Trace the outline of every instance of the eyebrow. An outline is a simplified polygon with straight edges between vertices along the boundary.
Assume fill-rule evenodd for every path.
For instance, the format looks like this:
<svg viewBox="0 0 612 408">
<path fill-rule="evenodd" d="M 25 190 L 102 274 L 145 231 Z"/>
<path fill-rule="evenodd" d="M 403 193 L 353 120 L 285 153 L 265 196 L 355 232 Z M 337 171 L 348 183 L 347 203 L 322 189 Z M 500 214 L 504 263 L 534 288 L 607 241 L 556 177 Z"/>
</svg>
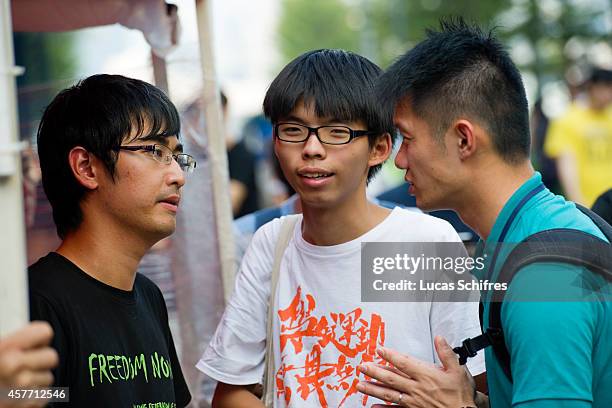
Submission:
<svg viewBox="0 0 612 408">
<path fill-rule="evenodd" d="M 278 121 L 281 122 L 291 122 L 306 123 L 302 119 L 296 116 L 295 116 L 289 115 L 291 116 L 284 117 L 280 120 Z"/>
<path fill-rule="evenodd" d="M 158 144 L 163 144 L 164 146 L 168 146 L 168 141 L 167 136 L 166 136 L 162 134 L 151 134 L 138 139 L 136 140 L 145 141 L 152 141 L 160 143 Z"/>
<path fill-rule="evenodd" d="M 146 141 L 151 141 L 158 142 L 158 144 L 161 144 L 167 147 L 169 147 L 168 138 L 169 137 L 161 134 L 153 134 L 141 138 L 137 140 Z M 183 153 L 183 146 L 180 142 L 174 147 L 173 152 Z"/>
<path fill-rule="evenodd" d="M 339 123 L 348 126 L 347 123 L 349 121 L 336 118 L 328 118 L 330 119 L 323 118 L 319 118 L 319 119 L 322 124 L 321 126 L 326 126 L 333 123 Z M 292 122 L 296 122 L 301 124 L 305 124 L 307 122 L 302 119 L 302 118 L 295 116 L 291 115 L 286 117 L 285 117 L 281 120 L 278 122 L 286 122 L 284 121 Z"/>
</svg>

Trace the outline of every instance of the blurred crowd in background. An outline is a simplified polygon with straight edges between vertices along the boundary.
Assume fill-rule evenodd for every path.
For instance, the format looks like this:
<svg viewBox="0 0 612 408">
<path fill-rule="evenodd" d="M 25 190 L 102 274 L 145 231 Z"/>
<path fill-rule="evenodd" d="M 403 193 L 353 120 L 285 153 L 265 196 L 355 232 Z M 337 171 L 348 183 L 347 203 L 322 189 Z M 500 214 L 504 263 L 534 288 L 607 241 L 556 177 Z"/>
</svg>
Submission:
<svg viewBox="0 0 612 408">
<path fill-rule="evenodd" d="M 612 7 L 609 1 L 514 0 L 441 2 L 437 0 L 402 1 L 398 0 L 283 0 L 262 2 L 260 12 L 274 14 L 276 23 L 271 29 L 274 47 L 258 49 L 259 59 L 270 59 L 266 71 L 270 79 L 281 65 L 308 49 L 327 48 L 345 48 L 366 56 L 384 68 L 399 55 L 421 38 L 424 27 L 433 26 L 441 16 L 460 14 L 496 30 L 505 41 L 513 58 L 522 71 L 532 109 L 533 163 L 551 189 L 587 206 L 592 206 L 599 195 L 612 187 L 612 117 L 609 110 L 612 97 Z M 236 68 L 227 69 L 228 64 L 243 57 L 245 66 L 254 66 L 252 53 L 245 51 L 244 33 L 227 39 L 227 24 L 235 25 L 240 17 L 234 14 L 231 21 L 213 21 L 218 37 L 215 42 L 220 85 L 222 89 L 230 179 L 230 191 L 233 216 L 237 218 L 263 208 L 280 205 L 294 193 L 280 174 L 272 150 L 272 126 L 258 111 L 265 88 L 256 97 L 248 85 L 250 70 Z M 88 52 L 84 52 L 83 39 L 92 37 L 87 29 L 62 33 L 15 33 L 16 64 L 26 67 L 25 74 L 18 78 L 20 127 L 21 138 L 33 144 L 23 159 L 29 262 L 33 261 L 56 243 L 49 209 L 39 183 L 35 141 L 38 120 L 44 107 L 58 90 L 75 82 L 83 72 Z M 403 176 L 389 159 L 383 171 L 369 186 L 369 195 L 375 197 L 403 183 Z M 181 99 L 177 102 L 192 123 L 205 121 L 197 97 L 184 91 L 172 91 Z M 220 19 L 226 19 L 239 2 L 213 2 L 213 7 L 229 9 L 215 12 Z M 179 3 L 179 13 L 185 26 L 183 37 L 189 38 L 189 8 Z M 189 65 L 189 61 L 168 58 L 169 65 Z M 244 19 L 263 19 L 255 14 Z M 129 75 L 129 64 L 122 73 Z M 251 81 L 261 81 L 260 76 Z"/>
</svg>

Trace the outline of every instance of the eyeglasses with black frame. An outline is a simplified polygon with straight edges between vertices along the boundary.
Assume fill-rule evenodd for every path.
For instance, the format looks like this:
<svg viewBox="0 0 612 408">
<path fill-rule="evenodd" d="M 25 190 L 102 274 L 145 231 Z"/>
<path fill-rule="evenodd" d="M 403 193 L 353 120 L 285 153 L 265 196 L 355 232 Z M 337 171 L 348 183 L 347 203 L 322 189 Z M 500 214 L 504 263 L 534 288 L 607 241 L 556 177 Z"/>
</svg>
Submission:
<svg viewBox="0 0 612 408">
<path fill-rule="evenodd" d="M 315 127 L 311 127 L 296 123 L 284 122 L 276 124 L 274 130 L 276 135 L 281 141 L 293 143 L 300 143 L 305 141 L 309 138 L 311 133 L 314 133 L 320 142 L 324 144 L 335 145 L 341 145 L 350 143 L 354 139 L 358 137 L 378 134 L 379 132 L 364 130 L 354 130 L 346 126 L 340 125 L 330 125 Z"/>
<path fill-rule="evenodd" d="M 187 173 L 192 173 L 196 167 L 196 161 L 191 155 L 184 153 L 180 153 L 174 154 L 170 148 L 161 144 L 151 144 L 149 145 L 119 146 L 117 150 L 136 151 L 144 151 L 149 153 L 158 162 L 169 165 L 173 159 L 178 163 L 181 170 Z"/>
</svg>

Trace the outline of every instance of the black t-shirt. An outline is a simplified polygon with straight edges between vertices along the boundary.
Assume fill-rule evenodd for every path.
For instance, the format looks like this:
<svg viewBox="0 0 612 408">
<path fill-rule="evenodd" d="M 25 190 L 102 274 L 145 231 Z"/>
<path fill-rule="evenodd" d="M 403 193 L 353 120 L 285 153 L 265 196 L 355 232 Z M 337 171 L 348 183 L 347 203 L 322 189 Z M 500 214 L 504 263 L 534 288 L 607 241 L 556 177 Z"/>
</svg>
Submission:
<svg viewBox="0 0 612 408">
<path fill-rule="evenodd" d="M 243 139 L 231 148 L 228 152 L 229 178 L 240 182 L 247 188 L 247 195 L 235 218 L 238 218 L 244 215 L 249 214 L 259 209 L 258 206 L 258 193 L 255 172 L 255 155 L 249 151 Z"/>
<path fill-rule="evenodd" d="M 180 367 L 168 322 L 167 310 L 160 290 L 147 277 L 137 274 L 132 291 L 124 291 L 107 285 L 88 275 L 67 259 L 56 253 L 50 253 L 29 267 L 30 303 L 31 319 L 48 321 L 54 329 L 53 347 L 57 350 L 60 357 L 60 364 L 54 372 L 55 379 L 54 386 L 69 387 L 70 404 L 62 403 L 56 407 L 84 407 L 169 408 L 186 406 L 191 398 Z"/>
</svg>

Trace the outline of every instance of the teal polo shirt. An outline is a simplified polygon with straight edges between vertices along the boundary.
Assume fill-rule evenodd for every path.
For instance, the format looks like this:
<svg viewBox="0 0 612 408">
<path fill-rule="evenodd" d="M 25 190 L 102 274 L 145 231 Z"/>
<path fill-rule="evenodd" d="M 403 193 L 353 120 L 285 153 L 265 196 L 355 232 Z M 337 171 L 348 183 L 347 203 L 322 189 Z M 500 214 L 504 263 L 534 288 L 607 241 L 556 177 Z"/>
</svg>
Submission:
<svg viewBox="0 0 612 408">
<path fill-rule="evenodd" d="M 540 263 L 527 266 L 518 272 L 507 291 L 501 317 L 506 341 L 510 353 L 513 382 L 507 379 L 490 346 L 485 352 L 490 401 L 493 408 L 508 407 L 545 408 L 584 407 L 612 408 L 612 300 L 609 283 L 581 267 L 557 263 Z M 528 236 L 543 230 L 558 228 L 578 229 L 606 240 L 594 223 L 570 202 L 544 188 L 527 200 L 509 226 L 504 243 L 518 243 Z M 502 209 L 487 240 L 479 244 L 477 256 L 485 256 L 485 270 L 490 281 L 494 282 L 512 245 L 503 244 L 494 265 L 491 270 L 492 255 L 503 229 L 514 210 L 529 193 L 542 183 L 540 174 L 536 172 L 512 196 Z M 607 295 L 586 291 L 577 283 L 577 278 L 586 275 L 597 281 Z M 484 328 L 488 327 L 489 302 L 484 293 Z M 547 290 L 553 294 L 555 301 L 544 301 Z M 534 301 L 510 301 L 522 297 Z"/>
</svg>

